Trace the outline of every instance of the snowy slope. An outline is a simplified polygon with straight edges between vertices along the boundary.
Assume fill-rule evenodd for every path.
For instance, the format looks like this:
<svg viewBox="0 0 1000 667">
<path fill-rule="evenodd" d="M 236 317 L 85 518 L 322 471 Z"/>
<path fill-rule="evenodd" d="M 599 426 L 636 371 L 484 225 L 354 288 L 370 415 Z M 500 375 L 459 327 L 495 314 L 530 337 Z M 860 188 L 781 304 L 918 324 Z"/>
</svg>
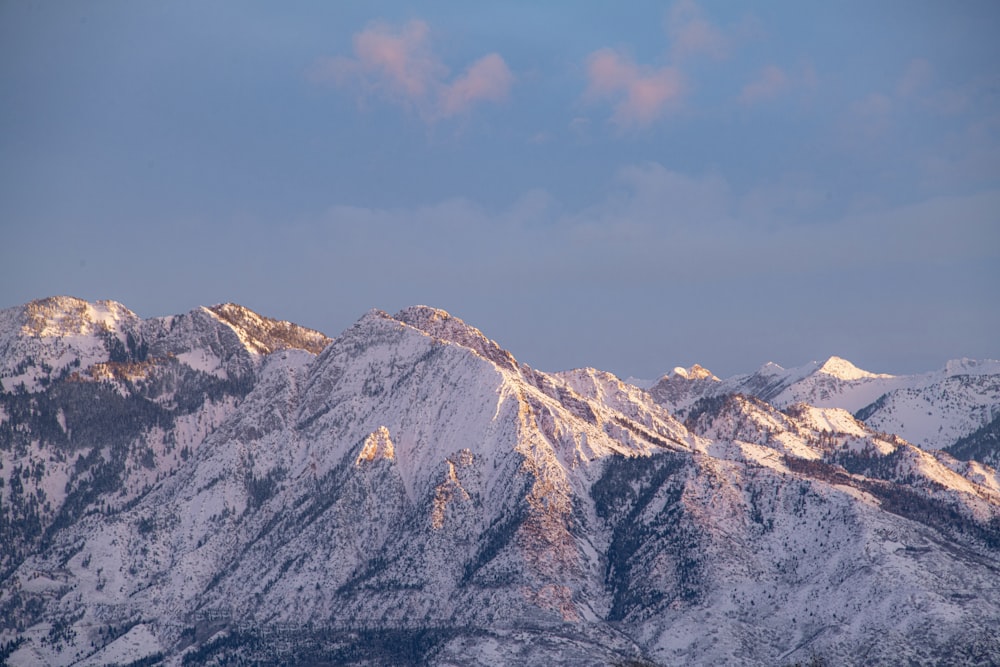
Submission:
<svg viewBox="0 0 1000 667">
<path fill-rule="evenodd" d="M 874 428 L 902 435 L 919 446 L 931 449 L 939 449 L 948 447 L 1000 417 L 1000 364 L 993 362 L 982 366 L 992 367 L 992 372 L 962 373 L 962 368 L 955 369 L 949 361 L 949 366 L 939 372 L 917 377 L 905 385 L 887 392 L 868 405 L 855 412 Z"/>
</svg>

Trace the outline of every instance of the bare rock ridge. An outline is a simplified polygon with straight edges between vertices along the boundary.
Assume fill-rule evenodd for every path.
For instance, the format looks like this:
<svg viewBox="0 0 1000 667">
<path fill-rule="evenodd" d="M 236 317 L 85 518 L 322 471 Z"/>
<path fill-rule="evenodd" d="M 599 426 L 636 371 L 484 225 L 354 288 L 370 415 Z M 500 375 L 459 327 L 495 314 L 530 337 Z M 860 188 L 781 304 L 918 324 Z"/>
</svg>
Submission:
<svg viewBox="0 0 1000 667">
<path fill-rule="evenodd" d="M 595 368 L 549 373 L 531 369 L 478 330 L 441 310 L 417 305 L 394 316 L 373 309 L 335 338 L 229 304 L 144 320 L 119 304 L 58 297 L 0 311 L 0 656 L 11 665 L 202 664 L 514 664 L 537 665 L 684 664 L 996 664 L 1000 661 L 1000 478 L 995 470 L 998 363 L 963 360 L 919 377 L 870 374 L 837 357 L 788 371 L 772 363 L 749 375 L 721 380 L 699 365 L 663 376 L 648 392 Z"/>
</svg>

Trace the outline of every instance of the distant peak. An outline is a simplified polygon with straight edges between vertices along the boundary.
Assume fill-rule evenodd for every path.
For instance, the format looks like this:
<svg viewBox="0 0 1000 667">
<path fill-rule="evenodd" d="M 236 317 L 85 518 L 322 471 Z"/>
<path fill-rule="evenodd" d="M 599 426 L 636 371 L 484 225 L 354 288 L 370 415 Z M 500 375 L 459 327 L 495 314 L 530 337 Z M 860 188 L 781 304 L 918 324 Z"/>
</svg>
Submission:
<svg viewBox="0 0 1000 667">
<path fill-rule="evenodd" d="M 969 375 L 981 375 L 996 374 L 1000 373 L 1000 360 L 988 359 L 981 360 L 966 358 L 948 360 L 944 368 L 944 373 L 946 376 Z"/>
<path fill-rule="evenodd" d="M 76 297 L 63 295 L 48 297 L 31 301 L 25 305 L 25 310 L 50 314 L 63 313 L 81 313 L 85 312 L 89 314 L 133 314 L 130 310 L 122 304 L 116 301 L 103 299 L 92 302 Z"/>
<path fill-rule="evenodd" d="M 778 364 L 770 361 L 762 365 L 757 371 L 758 374 L 762 374 L 773 375 L 779 373 L 783 373 L 786 369 Z"/>
<path fill-rule="evenodd" d="M 425 332 L 437 336 L 439 332 L 447 330 L 462 330 L 482 336 L 481 332 L 467 324 L 459 318 L 454 317 L 444 310 L 423 305 L 416 305 L 402 309 L 391 318 Z"/>
<path fill-rule="evenodd" d="M 890 376 L 872 373 L 859 368 L 849 361 L 840 357 L 834 356 L 830 356 L 817 370 L 817 372 L 844 380 L 855 380 L 867 378 L 886 377 Z"/>
<path fill-rule="evenodd" d="M 260 315 L 242 305 L 231 302 L 222 304 L 218 304 L 210 307 L 207 309 L 219 315 L 225 314 L 232 317 L 251 318 L 263 319 Z"/>
<path fill-rule="evenodd" d="M 719 381 L 719 378 L 715 376 L 712 372 L 697 363 L 686 369 L 682 367 L 673 368 L 672 375 L 690 380 L 711 379 L 709 380 Z"/>
<path fill-rule="evenodd" d="M 285 321 L 278 320 L 263 316 L 243 306 L 233 303 L 224 303 L 204 309 L 232 329 L 248 349 L 259 354 L 269 354 L 278 350 L 291 348 L 304 350 L 314 354 L 321 352 L 331 340 L 320 332 Z"/>
<path fill-rule="evenodd" d="M 58 295 L 32 300 L 26 305 L 29 309 L 32 308 L 52 310 L 66 310 L 76 308 L 84 308 L 90 305 L 88 301 L 77 297 L 65 295 Z"/>
<path fill-rule="evenodd" d="M 501 367 L 510 370 L 516 370 L 518 366 L 516 359 L 494 341 L 488 338 L 478 329 L 443 310 L 422 305 L 404 308 L 395 315 L 394 319 L 419 330 L 435 338 L 464 346 Z"/>
<path fill-rule="evenodd" d="M 24 318 L 23 330 L 25 334 L 40 336 L 61 336 L 81 334 L 94 331 L 96 327 L 111 331 L 120 320 L 136 318 L 135 314 L 123 305 L 115 301 L 107 300 L 100 300 L 93 303 L 71 296 L 54 296 L 28 302 L 23 308 Z"/>
<path fill-rule="evenodd" d="M 455 318 L 445 310 L 425 305 L 415 305 L 403 309 L 397 313 L 395 318 L 403 321 L 410 320 L 432 321 L 441 320 L 454 319 L 461 322 L 460 318 Z"/>
</svg>

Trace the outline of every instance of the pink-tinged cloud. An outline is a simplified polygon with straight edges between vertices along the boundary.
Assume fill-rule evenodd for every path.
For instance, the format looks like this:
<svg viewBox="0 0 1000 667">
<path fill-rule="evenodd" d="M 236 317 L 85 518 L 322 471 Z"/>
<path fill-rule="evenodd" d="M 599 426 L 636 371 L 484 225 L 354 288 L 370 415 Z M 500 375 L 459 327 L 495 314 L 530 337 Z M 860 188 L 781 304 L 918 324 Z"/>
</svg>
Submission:
<svg viewBox="0 0 1000 667">
<path fill-rule="evenodd" d="M 745 104 L 751 104 L 774 97 L 782 92 L 789 86 L 790 79 L 783 69 L 773 65 L 764 68 L 755 79 L 744 86 L 739 99 Z"/>
<path fill-rule="evenodd" d="M 384 23 L 375 23 L 355 35 L 353 41 L 354 58 L 340 56 L 319 61 L 312 69 L 310 76 L 314 81 L 331 82 L 340 87 L 358 87 L 362 95 L 377 94 L 391 101 L 413 109 L 428 122 L 466 112 L 478 103 L 503 101 L 508 95 L 515 78 L 500 55 L 492 53 L 469 66 L 461 76 L 449 81 L 449 71 L 431 49 L 429 27 L 424 21 L 412 20 L 398 28 Z"/>
<path fill-rule="evenodd" d="M 398 29 L 383 23 L 375 23 L 353 37 L 354 58 L 340 56 L 322 60 L 313 67 L 312 76 L 316 81 L 330 81 L 340 86 L 359 85 L 367 92 L 377 92 L 395 101 L 418 104 L 431 93 L 436 81 L 447 74 L 446 69 L 428 48 L 429 29 L 425 22 L 413 20 Z"/>
<path fill-rule="evenodd" d="M 473 63 L 466 71 L 443 90 L 441 97 L 441 112 L 443 116 L 450 116 L 464 112 L 480 101 L 500 102 L 506 99 L 513 84 L 514 78 L 502 57 L 494 52 Z"/>
<path fill-rule="evenodd" d="M 646 126 L 658 118 L 669 104 L 678 100 L 683 91 L 683 81 L 679 71 L 672 67 L 652 68 L 639 66 L 623 55 L 612 49 L 603 49 L 590 54 L 587 64 L 588 87 L 585 96 L 591 99 L 600 98 L 616 99 L 613 120 L 621 126 Z"/>
<path fill-rule="evenodd" d="M 427 45 L 428 27 L 423 21 L 412 20 L 399 31 L 394 31 L 390 25 L 377 24 L 354 36 L 354 49 L 357 56 L 357 65 L 362 71 L 379 76 L 386 85 L 412 98 L 418 98 L 427 94 L 432 82 L 441 75 L 443 67 L 430 52 Z"/>
<path fill-rule="evenodd" d="M 667 32 L 671 42 L 671 53 L 675 60 L 681 60 L 692 55 L 706 55 L 719 59 L 726 57 L 730 49 L 729 40 L 723 32 L 704 18 L 700 8 L 693 0 L 679 0 L 670 9 L 667 19 Z"/>
</svg>

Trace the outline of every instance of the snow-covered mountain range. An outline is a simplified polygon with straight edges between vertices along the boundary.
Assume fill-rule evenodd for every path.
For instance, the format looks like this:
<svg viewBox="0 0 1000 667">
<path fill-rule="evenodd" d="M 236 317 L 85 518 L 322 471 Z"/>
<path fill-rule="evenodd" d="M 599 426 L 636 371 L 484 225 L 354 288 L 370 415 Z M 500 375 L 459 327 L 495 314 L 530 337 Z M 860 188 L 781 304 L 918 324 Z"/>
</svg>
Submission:
<svg viewBox="0 0 1000 667">
<path fill-rule="evenodd" d="M 940 370 L 923 374 L 896 376 L 865 371 L 838 357 L 832 357 L 824 362 L 814 362 L 797 368 L 785 369 L 773 363 L 766 364 L 753 373 L 721 380 L 702 367 L 678 368 L 653 383 L 649 391 L 659 402 L 675 412 L 683 413 L 701 398 L 739 393 L 754 396 L 782 409 L 800 402 L 820 407 L 833 407 L 847 410 L 876 430 L 895 434 L 925 449 L 944 449 L 995 421 L 1000 415 L 1000 361 L 951 360 Z"/>
<path fill-rule="evenodd" d="M 646 390 L 591 368 L 552 374 L 531 369 L 474 328 L 443 311 L 418 305 L 394 315 L 372 310 L 336 339 L 229 304 L 145 321 L 120 304 L 58 297 L 0 311 L 0 620 L 0 656 L 11 664 L 220 664 L 228 660 L 274 664 L 797 664 L 817 658 L 832 664 L 995 664 L 1000 661 L 1000 479 L 995 469 L 1000 363 L 963 361 L 924 376 L 867 374 L 840 358 L 790 371 L 770 364 L 751 375 L 722 381 L 700 367 L 676 370 Z"/>
</svg>

